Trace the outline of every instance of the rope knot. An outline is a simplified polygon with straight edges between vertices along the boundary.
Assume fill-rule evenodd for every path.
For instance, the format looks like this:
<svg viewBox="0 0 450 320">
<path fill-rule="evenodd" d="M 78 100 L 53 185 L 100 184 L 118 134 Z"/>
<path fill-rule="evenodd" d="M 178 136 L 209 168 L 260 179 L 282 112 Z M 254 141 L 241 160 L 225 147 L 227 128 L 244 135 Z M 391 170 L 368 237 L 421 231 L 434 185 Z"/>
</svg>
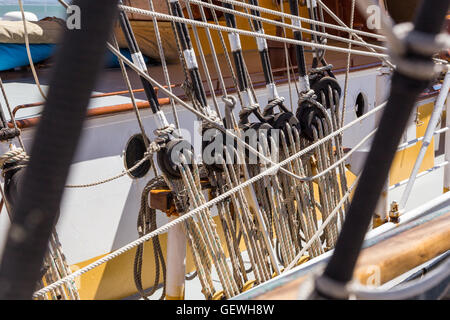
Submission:
<svg viewBox="0 0 450 320">
<path fill-rule="evenodd" d="M 26 162 L 28 162 L 29 158 L 29 157 L 26 153 L 22 148 L 18 148 L 12 147 L 14 148 L 1 155 L 0 158 L 0 168 L 3 172 L 2 171 L 3 176 L 4 176 L 6 172 L 17 169 L 21 168 L 26 167 Z M 19 163 L 22 162 L 21 164 Z"/>
<path fill-rule="evenodd" d="M 175 128 L 174 124 L 169 124 L 169 125 L 163 128 L 156 129 L 154 130 L 154 134 L 158 137 L 166 136 L 174 132 Z"/>
<path fill-rule="evenodd" d="M 242 109 L 239 114 L 240 117 L 248 117 L 248 116 L 259 108 L 259 105 L 256 103 L 249 106 L 242 107 Z"/>
<path fill-rule="evenodd" d="M 317 103 L 316 98 L 317 100 L 317 96 L 315 94 L 314 90 L 310 89 L 309 91 L 301 93 L 299 98 L 298 103 L 299 107 L 304 101 L 307 101 L 313 104 L 315 104 Z"/>
<path fill-rule="evenodd" d="M 237 101 L 235 97 L 230 95 L 226 95 L 221 97 L 223 102 L 224 102 L 226 108 L 228 108 L 232 110 L 235 108 Z"/>
<path fill-rule="evenodd" d="M 0 157 L 0 168 L 3 168 L 7 164 L 12 164 L 16 163 L 20 161 L 25 161 L 29 160 L 29 156 L 26 153 L 22 148 L 15 148 L 8 151 L 2 155 Z"/>
<path fill-rule="evenodd" d="M 150 143 L 148 148 L 146 152 L 144 153 L 144 157 L 146 157 L 152 154 L 156 153 L 162 149 L 164 145 L 164 141 L 158 141 L 158 139 L 156 139 Z"/>
<path fill-rule="evenodd" d="M 0 141 L 5 141 L 10 140 L 20 135 L 21 132 L 20 129 L 16 128 L 3 128 L 1 129 L 0 130 Z"/>
<path fill-rule="evenodd" d="M 268 102 L 267 106 L 264 109 L 263 115 L 265 116 L 271 114 L 273 107 L 274 109 L 277 105 L 278 106 L 281 108 L 285 109 L 283 104 L 285 100 L 284 97 L 278 97 Z"/>
</svg>

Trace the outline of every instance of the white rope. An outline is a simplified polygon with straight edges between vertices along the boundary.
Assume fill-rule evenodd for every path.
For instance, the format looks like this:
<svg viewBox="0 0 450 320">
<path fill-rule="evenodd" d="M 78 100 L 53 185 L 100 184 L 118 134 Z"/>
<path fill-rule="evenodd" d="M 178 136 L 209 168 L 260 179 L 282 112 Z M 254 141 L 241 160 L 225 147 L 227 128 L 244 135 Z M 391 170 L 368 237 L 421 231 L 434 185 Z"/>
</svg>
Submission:
<svg viewBox="0 0 450 320">
<path fill-rule="evenodd" d="M 348 89 L 349 83 L 350 69 L 351 57 L 351 53 L 347 53 L 347 61 L 345 77 L 344 87 L 343 108 L 342 106 L 341 121 L 340 126 L 342 126 L 344 122 L 345 117 L 345 113 L 347 105 Z M 350 23 L 350 28 L 353 28 L 355 12 L 356 0 L 352 0 L 351 16 Z M 348 49 L 352 49 L 352 44 L 350 43 L 349 42 Z M 352 39 L 353 34 L 349 34 L 349 39 Z"/>
<path fill-rule="evenodd" d="M 188 24 L 190 25 L 203 27 L 230 33 L 235 33 L 255 38 L 264 38 L 270 40 L 281 42 L 285 42 L 308 47 L 329 50 L 346 53 L 350 52 L 353 54 L 372 57 L 383 58 L 388 58 L 387 54 L 376 53 L 358 50 L 349 50 L 344 48 L 309 42 L 275 36 L 254 32 L 218 25 L 203 22 L 169 15 L 157 12 L 121 5 L 119 5 L 119 8 L 126 12 L 153 17 L 159 19 Z"/>
<path fill-rule="evenodd" d="M 309 24 L 313 24 L 333 29 L 350 33 L 355 33 L 360 35 L 369 37 L 376 38 L 381 41 L 385 41 L 385 36 L 369 32 L 362 31 L 345 27 L 335 25 L 302 17 L 300 16 L 296 16 L 279 11 L 273 10 L 266 8 L 249 4 L 243 2 L 232 0 L 218 0 L 222 2 L 227 3 L 258 11 L 271 15 L 275 15 L 293 20 L 297 20 Z"/>
<path fill-rule="evenodd" d="M 299 253 L 289 265 L 285 268 L 285 272 L 291 269 L 296 265 L 298 261 L 311 246 L 313 244 L 315 240 L 319 238 L 320 235 L 325 228 L 331 221 L 342 206 L 350 195 L 352 190 L 356 185 L 358 181 L 359 176 L 349 188 L 345 195 L 342 197 L 340 201 L 334 209 L 313 236 L 302 249 Z"/>
<path fill-rule="evenodd" d="M 348 26 L 330 9 L 320 0 L 317 0 L 317 1 L 321 8 L 327 12 L 336 22 L 342 26 L 347 28 Z M 366 47 L 373 52 L 375 52 L 375 50 L 374 49 L 367 46 L 367 42 L 357 34 L 353 32 L 350 32 L 352 36 L 365 44 L 364 46 Z M 393 69 L 395 68 L 393 64 L 387 59 L 383 59 L 383 60 L 389 67 Z"/>
<path fill-rule="evenodd" d="M 19 5 L 23 23 L 25 43 L 27 55 L 32 73 L 36 84 L 40 93 L 44 100 L 46 100 L 46 96 L 41 87 L 38 76 L 35 69 L 31 54 L 29 40 L 28 35 L 27 22 L 25 18 L 25 14 L 24 12 L 22 0 L 18 0 Z"/>
<path fill-rule="evenodd" d="M 171 84 L 166 60 L 164 51 L 161 39 L 161 35 L 159 31 L 159 27 L 157 22 L 155 18 L 152 20 L 158 47 L 161 64 L 166 84 L 171 92 L 172 92 Z M 171 99 L 171 104 L 172 112 L 174 119 L 175 125 L 178 131 L 180 130 L 179 119 L 175 104 Z M 150 10 L 154 10 L 153 0 L 149 0 Z"/>
<path fill-rule="evenodd" d="M 240 146 L 248 149 L 252 154 L 256 154 L 269 163 L 273 165 L 277 164 L 262 154 L 246 143 L 241 139 L 215 122 L 200 112 L 196 110 L 168 90 L 158 82 L 142 71 L 112 46 L 108 43 L 108 48 L 120 59 L 124 61 L 125 63 L 142 77 L 149 81 L 167 95 L 175 100 L 184 107 L 199 117 L 203 119 L 217 129 L 221 131 L 231 138 L 233 138 Z M 307 152 L 311 151 L 316 146 L 320 145 L 325 142 L 344 131 L 348 128 L 356 124 L 384 108 L 386 104 L 386 102 L 375 108 L 341 128 L 324 138 L 309 146 Z M 297 175 L 281 167 L 279 170 L 288 175 L 296 179 L 301 180 L 304 178 Z"/>
<path fill-rule="evenodd" d="M 215 110 L 217 114 L 220 118 L 222 118 L 218 103 L 216 97 L 215 93 L 214 95 L 215 90 L 212 81 L 205 55 L 203 51 L 203 47 L 201 43 L 197 28 L 194 25 L 192 29 L 193 30 L 194 36 L 196 43 L 201 62 L 202 62 L 203 70 L 204 75 L 205 75 L 208 86 L 215 108 Z M 188 2 L 187 3 L 187 7 L 188 14 L 190 19 L 194 19 L 193 15 L 192 10 Z"/>
<path fill-rule="evenodd" d="M 134 241 L 116 250 L 111 253 L 64 278 L 61 279 L 46 287 L 39 290 L 34 293 L 33 297 L 38 297 L 68 282 L 72 281 L 76 278 L 100 265 L 105 263 L 124 253 L 156 236 L 166 232 L 171 228 L 184 221 L 192 217 L 206 209 L 211 207 L 231 196 L 237 192 L 247 187 L 266 176 L 275 173 L 283 166 L 309 152 L 321 144 L 333 138 L 362 120 L 363 116 L 362 116 L 343 127 L 320 140 L 312 144 L 301 151 L 276 164 L 248 180 L 211 200 L 201 205 L 178 218 Z M 387 104 L 384 103 L 365 114 L 366 117 L 382 109 Z M 348 193 L 351 189 L 350 187 Z M 342 199 L 347 199 L 343 197 Z"/>
<path fill-rule="evenodd" d="M 387 48 L 382 46 L 377 45 L 348 39 L 343 37 L 337 36 L 331 34 L 313 30 L 290 24 L 257 16 L 231 9 L 200 1 L 196 0 L 189 0 L 189 2 L 209 8 L 233 14 L 233 15 L 242 16 L 253 20 L 257 20 L 263 22 L 273 25 L 309 33 L 320 36 L 339 41 L 349 43 L 356 45 L 370 47 L 387 52 Z"/>
<path fill-rule="evenodd" d="M 71 185 L 66 185 L 65 188 L 84 188 L 91 187 L 103 184 L 109 182 L 110 182 L 119 178 L 126 175 L 135 170 L 144 163 L 144 162 L 149 160 L 152 155 L 152 153 L 146 153 L 142 159 L 138 161 L 135 165 L 130 168 L 126 170 L 124 170 L 120 173 L 112 177 L 94 182 L 85 184 Z"/>
<path fill-rule="evenodd" d="M 347 159 L 356 151 L 368 141 L 377 131 L 377 129 L 375 129 L 367 135 L 356 145 L 347 153 L 341 158 L 326 169 L 319 173 L 313 176 L 309 177 L 305 177 L 301 180 L 304 181 L 312 181 L 317 179 L 323 176 L 329 172 L 333 169 L 337 167 Z"/>
<path fill-rule="evenodd" d="M 15 163 L 23 160 L 27 160 L 30 158 L 22 148 L 16 148 L 12 147 L 14 148 L 6 152 L 2 155 L 0 157 L 0 168 L 3 168 L 4 165 L 8 163 Z"/>
</svg>

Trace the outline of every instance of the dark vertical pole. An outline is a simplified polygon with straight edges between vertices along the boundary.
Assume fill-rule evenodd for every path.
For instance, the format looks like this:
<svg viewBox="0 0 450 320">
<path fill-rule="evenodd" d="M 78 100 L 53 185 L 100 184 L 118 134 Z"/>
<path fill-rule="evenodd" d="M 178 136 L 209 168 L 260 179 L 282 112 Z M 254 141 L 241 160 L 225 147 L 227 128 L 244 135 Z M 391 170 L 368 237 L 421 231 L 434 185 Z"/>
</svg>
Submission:
<svg viewBox="0 0 450 320">
<path fill-rule="evenodd" d="M 145 62 L 136 40 L 130 23 L 127 15 L 122 9 L 119 13 L 119 20 L 121 27 L 123 33 L 127 42 L 128 47 L 130 51 L 133 62 L 135 64 L 143 71 L 147 74 L 147 70 Z M 140 77 L 146 96 L 150 106 L 153 113 L 160 111 L 160 106 L 157 97 L 156 93 L 153 87 L 147 80 L 142 77 Z M 122 0 L 119 0 L 119 3 L 122 4 Z"/>
<path fill-rule="evenodd" d="M 198 65 L 195 54 L 190 37 L 188 28 L 185 23 L 175 22 L 175 25 L 177 32 L 181 45 L 183 51 L 183 55 L 190 75 L 193 86 L 194 92 L 196 98 L 199 102 L 203 109 L 208 109 L 206 95 L 201 78 Z M 169 0 L 170 6 L 173 15 L 177 17 L 184 18 L 183 12 L 180 4 L 178 0 Z"/>
<path fill-rule="evenodd" d="M 305 57 L 304 52 L 304 47 L 300 45 L 295 45 L 299 77 L 300 82 L 301 86 L 300 88 L 302 92 L 309 91 L 310 87 L 309 86 L 309 81 L 307 73 Z M 289 0 L 289 4 L 291 13 L 291 15 L 299 16 L 298 0 Z M 301 41 L 303 40 L 301 31 L 295 29 L 293 32 L 295 40 Z M 297 27 L 302 26 L 298 20 L 293 20 L 292 25 Z"/>
<path fill-rule="evenodd" d="M 278 95 L 274 81 L 272 69 L 270 61 L 269 53 L 266 38 L 256 38 L 257 45 L 262 65 L 267 89 L 268 89 L 268 100 L 270 101 L 278 97 Z M 256 20 L 252 20 L 255 31 L 259 33 L 264 34 L 264 30 L 261 21 L 254 19 Z M 251 14 L 257 17 L 260 17 L 260 12 L 257 10 L 251 9 Z M 249 0 L 250 5 L 259 6 L 259 0 Z"/>
<path fill-rule="evenodd" d="M 103 64 L 106 51 L 106 46 L 117 12 L 117 1 L 105 0 L 74 0 L 73 5 L 79 6 L 81 14 L 81 29 L 66 30 L 61 47 L 59 49 L 50 83 L 48 98 L 37 129 L 31 151 L 31 160 L 25 172 L 22 188 L 13 211 L 12 221 L 0 266 L 0 299 L 30 299 L 40 276 L 40 270 L 48 245 L 49 238 L 55 223 L 71 162 L 78 143 L 91 94 Z"/>
<path fill-rule="evenodd" d="M 239 91 L 245 92 L 249 89 L 249 85 L 247 79 L 245 71 L 245 64 L 242 51 L 239 34 L 235 33 L 228 33 L 230 45 L 233 57 L 238 78 Z M 232 14 L 226 12 L 225 15 L 226 23 L 229 28 L 237 28 L 236 17 Z M 228 3 L 222 3 L 222 7 L 229 9 L 234 9 L 234 6 Z"/>
<path fill-rule="evenodd" d="M 352 279 L 354 268 L 368 227 L 397 149 L 398 145 L 419 94 L 429 85 L 429 80 L 423 80 L 406 75 L 399 68 L 394 73 L 392 81 L 391 92 L 377 132 L 352 201 L 347 214 L 346 219 L 336 245 L 334 253 L 329 262 L 323 275 L 317 281 L 317 290 L 320 295 L 327 297 L 335 298 L 335 296 L 327 294 L 327 290 L 320 287 L 321 279 L 344 285 Z M 422 5 L 415 20 L 415 26 L 414 30 L 429 34 L 432 36 L 440 32 L 449 4 L 449 0 L 422 1 Z M 402 58 L 409 59 L 413 57 L 419 62 L 431 62 L 431 56 L 422 56 L 414 52 L 409 52 Z"/>
</svg>

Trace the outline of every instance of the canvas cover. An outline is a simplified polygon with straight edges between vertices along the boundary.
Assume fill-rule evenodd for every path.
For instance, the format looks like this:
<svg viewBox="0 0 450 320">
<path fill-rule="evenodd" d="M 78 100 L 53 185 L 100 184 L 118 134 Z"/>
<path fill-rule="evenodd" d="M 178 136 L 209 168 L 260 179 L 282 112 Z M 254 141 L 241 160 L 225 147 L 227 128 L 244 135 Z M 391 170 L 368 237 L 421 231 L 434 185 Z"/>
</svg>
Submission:
<svg viewBox="0 0 450 320">
<path fill-rule="evenodd" d="M 28 34 L 30 44 L 53 44 L 58 43 L 60 35 L 64 27 L 64 21 L 60 19 L 52 18 L 34 22 L 27 21 L 26 23 Z M 23 21 L 0 21 L 0 43 L 21 44 L 25 44 L 25 35 Z"/>
</svg>

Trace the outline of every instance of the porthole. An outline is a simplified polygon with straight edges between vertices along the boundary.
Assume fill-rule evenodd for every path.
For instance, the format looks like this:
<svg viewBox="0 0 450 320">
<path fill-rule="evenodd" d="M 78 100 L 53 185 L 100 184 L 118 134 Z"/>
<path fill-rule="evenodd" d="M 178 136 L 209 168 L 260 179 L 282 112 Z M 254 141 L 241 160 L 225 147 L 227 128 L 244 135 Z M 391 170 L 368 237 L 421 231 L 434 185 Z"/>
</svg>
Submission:
<svg viewBox="0 0 450 320">
<path fill-rule="evenodd" d="M 138 163 L 141 159 L 142 160 L 146 151 L 146 146 L 142 134 L 136 134 L 131 137 L 128 141 L 125 149 L 124 156 L 124 164 L 126 169 L 128 170 Z M 140 178 L 146 175 L 151 168 L 151 164 L 149 160 L 143 162 L 140 166 L 133 170 L 129 172 L 129 176 L 133 178 Z M 148 141 L 148 138 L 144 138 Z"/>
<path fill-rule="evenodd" d="M 367 104 L 364 95 L 361 93 L 359 93 L 356 100 L 355 105 L 355 111 L 357 118 L 361 117 L 366 111 Z"/>
</svg>

